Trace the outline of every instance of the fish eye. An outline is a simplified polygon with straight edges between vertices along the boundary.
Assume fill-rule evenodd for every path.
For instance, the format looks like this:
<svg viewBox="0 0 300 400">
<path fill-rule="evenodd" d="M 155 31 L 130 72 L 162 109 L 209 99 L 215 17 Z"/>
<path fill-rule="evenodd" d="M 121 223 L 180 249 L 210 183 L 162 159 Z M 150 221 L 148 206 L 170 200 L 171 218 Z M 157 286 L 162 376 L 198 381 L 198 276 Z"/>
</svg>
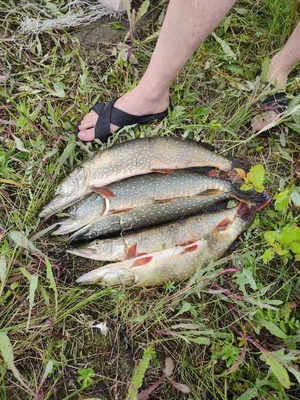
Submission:
<svg viewBox="0 0 300 400">
<path fill-rule="evenodd" d="M 75 206 L 72 206 L 69 212 L 70 215 L 75 215 L 78 209 L 78 206 L 74 205 Z"/>
<path fill-rule="evenodd" d="M 101 243 L 100 240 L 96 240 L 92 243 L 97 247 L 99 247 Z"/>
</svg>

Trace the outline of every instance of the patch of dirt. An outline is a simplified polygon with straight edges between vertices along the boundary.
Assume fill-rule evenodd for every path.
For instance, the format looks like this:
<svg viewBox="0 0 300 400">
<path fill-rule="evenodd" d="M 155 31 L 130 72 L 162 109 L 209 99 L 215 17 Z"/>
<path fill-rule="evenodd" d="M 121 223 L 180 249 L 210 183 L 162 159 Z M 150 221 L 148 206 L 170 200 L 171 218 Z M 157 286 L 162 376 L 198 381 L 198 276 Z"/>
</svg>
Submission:
<svg viewBox="0 0 300 400">
<path fill-rule="evenodd" d="M 98 48 L 99 45 L 115 45 L 123 41 L 126 34 L 129 28 L 129 23 L 125 20 L 116 19 L 108 17 L 102 17 L 98 22 L 74 32 L 73 35 L 77 37 L 83 47 L 91 47 Z M 118 29 L 114 28 L 114 24 L 125 27 L 123 29 Z"/>
</svg>

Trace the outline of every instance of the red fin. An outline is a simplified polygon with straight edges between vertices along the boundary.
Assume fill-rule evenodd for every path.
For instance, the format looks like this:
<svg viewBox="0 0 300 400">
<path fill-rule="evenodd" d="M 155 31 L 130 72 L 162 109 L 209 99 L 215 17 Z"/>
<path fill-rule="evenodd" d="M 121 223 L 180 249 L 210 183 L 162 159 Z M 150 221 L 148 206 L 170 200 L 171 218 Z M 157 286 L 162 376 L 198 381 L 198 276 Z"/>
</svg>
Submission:
<svg viewBox="0 0 300 400">
<path fill-rule="evenodd" d="M 132 244 L 129 248 L 128 246 L 127 253 L 127 258 L 135 258 L 137 255 L 136 248 L 137 250 L 137 243 Z"/>
<path fill-rule="evenodd" d="M 149 253 L 136 253 L 136 257 L 140 257 L 140 256 L 148 254 Z"/>
<path fill-rule="evenodd" d="M 153 172 L 164 174 L 170 174 L 174 171 L 171 169 L 152 169 L 152 173 Z"/>
<path fill-rule="evenodd" d="M 212 177 L 217 177 L 218 175 L 218 170 L 214 169 L 211 169 L 208 173 L 207 171 L 207 176 Z"/>
<path fill-rule="evenodd" d="M 147 256 L 149 257 L 145 257 L 137 259 L 135 261 L 132 265 L 131 267 L 135 267 L 140 266 L 147 264 L 151 261 L 153 257 L 151 256 Z"/>
<path fill-rule="evenodd" d="M 107 198 L 111 197 L 115 197 L 115 194 L 106 187 L 93 187 L 92 190 L 100 194 L 102 197 Z"/>
<path fill-rule="evenodd" d="M 180 246 L 186 246 L 190 245 L 196 241 L 197 240 L 199 239 L 193 239 L 195 240 L 192 239 L 181 243 L 180 242 Z"/>
<path fill-rule="evenodd" d="M 232 221 L 227 218 L 224 219 L 217 225 L 215 229 L 218 231 L 221 231 L 226 229 L 226 228 Z"/>
<path fill-rule="evenodd" d="M 196 244 L 189 246 L 184 249 L 182 253 L 192 252 L 193 251 L 197 250 L 199 246 Z"/>
</svg>

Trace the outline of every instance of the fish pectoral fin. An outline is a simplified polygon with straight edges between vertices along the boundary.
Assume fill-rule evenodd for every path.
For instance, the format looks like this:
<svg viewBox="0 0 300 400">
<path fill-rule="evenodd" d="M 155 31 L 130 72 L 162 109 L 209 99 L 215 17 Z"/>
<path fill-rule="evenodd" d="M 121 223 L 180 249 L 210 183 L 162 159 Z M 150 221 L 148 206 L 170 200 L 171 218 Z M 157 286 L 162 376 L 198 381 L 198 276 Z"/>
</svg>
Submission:
<svg viewBox="0 0 300 400">
<path fill-rule="evenodd" d="M 127 247 L 126 252 L 127 258 L 133 258 L 137 257 L 137 243 L 132 244 L 131 246 Z"/>
<path fill-rule="evenodd" d="M 218 231 L 222 231 L 226 229 L 228 225 L 229 225 L 233 222 L 227 218 L 224 219 L 214 228 Z"/>
<path fill-rule="evenodd" d="M 92 189 L 95 192 L 99 194 L 104 198 L 110 198 L 115 197 L 115 195 L 111 190 L 106 187 L 97 187 L 93 186 Z"/>
<path fill-rule="evenodd" d="M 131 267 L 135 267 L 145 265 L 149 263 L 153 258 L 153 256 L 147 256 L 149 257 L 144 257 L 136 259 L 132 265 L 131 266 Z"/>
<path fill-rule="evenodd" d="M 183 249 L 182 253 L 186 253 L 191 252 L 197 250 L 199 246 L 197 245 L 199 244 L 193 244 L 189 246 L 188 246 Z"/>
<path fill-rule="evenodd" d="M 193 239 L 180 243 L 180 246 L 188 246 L 194 243 L 198 240 L 200 239 L 196 238 L 194 239 Z"/>
<path fill-rule="evenodd" d="M 154 173 L 169 174 L 170 174 L 175 171 L 171 169 L 152 169 L 151 171 Z"/>
</svg>

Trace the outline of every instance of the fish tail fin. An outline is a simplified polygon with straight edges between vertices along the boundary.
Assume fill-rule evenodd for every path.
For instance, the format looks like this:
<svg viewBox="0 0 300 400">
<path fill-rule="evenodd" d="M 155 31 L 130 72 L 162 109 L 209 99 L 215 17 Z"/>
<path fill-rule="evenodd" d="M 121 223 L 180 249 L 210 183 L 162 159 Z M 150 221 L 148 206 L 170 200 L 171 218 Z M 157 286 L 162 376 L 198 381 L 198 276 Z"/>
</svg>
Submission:
<svg viewBox="0 0 300 400">
<path fill-rule="evenodd" d="M 235 198 L 240 201 L 256 206 L 256 209 L 259 210 L 264 207 L 268 204 L 270 200 L 270 196 L 266 193 L 265 192 L 261 193 L 258 192 L 253 189 L 245 190 L 241 190 L 239 185 L 235 184 L 233 184 L 232 183 L 230 192 L 231 196 Z"/>
<path fill-rule="evenodd" d="M 250 169 L 252 165 L 247 161 L 243 160 L 239 158 L 233 158 L 232 161 L 232 170 L 236 169 L 237 168 L 242 169 L 246 172 L 248 172 Z"/>
<path fill-rule="evenodd" d="M 249 221 L 253 219 L 255 214 L 257 210 L 256 206 L 251 205 L 243 202 L 240 202 L 237 209 L 237 216 L 240 218 L 245 221 Z"/>
</svg>

